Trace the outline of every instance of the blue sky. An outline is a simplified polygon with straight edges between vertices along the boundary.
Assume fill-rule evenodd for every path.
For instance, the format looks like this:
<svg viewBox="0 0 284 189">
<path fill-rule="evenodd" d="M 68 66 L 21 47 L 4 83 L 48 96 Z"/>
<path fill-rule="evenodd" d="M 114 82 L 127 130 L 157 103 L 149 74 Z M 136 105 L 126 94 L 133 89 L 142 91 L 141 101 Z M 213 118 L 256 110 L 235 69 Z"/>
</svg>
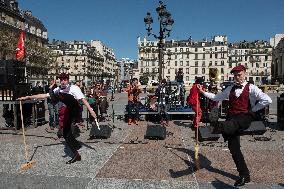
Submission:
<svg viewBox="0 0 284 189">
<path fill-rule="evenodd" d="M 146 33 L 145 27 L 143 19 L 148 11 L 151 12 L 154 22 L 153 28 L 155 33 L 158 31 L 157 22 L 157 15 L 155 10 L 158 5 L 159 0 L 54 0 L 18 0 L 21 10 L 31 10 L 34 16 L 38 17 L 44 24 L 48 30 L 49 39 L 72 40 L 88 40 L 97 39 L 103 41 L 106 45 L 114 49 L 117 58 L 127 57 L 137 59 L 137 36 L 145 37 Z M 168 10 L 172 13 L 172 17 L 175 21 L 171 35 L 169 39 L 188 39 L 190 35 L 194 40 L 199 40 L 216 35 L 227 35 L 230 42 L 245 40 L 268 40 L 277 33 L 284 33 L 284 0 L 164 0 Z"/>
</svg>

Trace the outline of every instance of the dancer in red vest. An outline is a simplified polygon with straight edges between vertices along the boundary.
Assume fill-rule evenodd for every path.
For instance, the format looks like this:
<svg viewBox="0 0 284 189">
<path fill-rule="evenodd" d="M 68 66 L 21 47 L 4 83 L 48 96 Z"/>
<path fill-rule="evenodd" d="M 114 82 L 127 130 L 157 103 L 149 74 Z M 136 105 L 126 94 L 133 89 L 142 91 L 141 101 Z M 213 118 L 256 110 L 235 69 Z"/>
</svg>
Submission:
<svg viewBox="0 0 284 189">
<path fill-rule="evenodd" d="M 59 124 L 61 129 L 63 129 L 63 136 L 66 142 L 67 146 L 72 150 L 73 156 L 70 160 L 65 163 L 70 164 L 77 161 L 81 161 L 81 157 L 78 151 L 81 147 L 80 142 L 76 140 L 76 139 L 72 132 L 71 125 L 77 122 L 80 117 L 80 111 L 79 100 L 81 100 L 88 110 L 92 116 L 96 119 L 96 114 L 89 104 L 81 90 L 78 86 L 69 84 L 69 75 L 65 73 L 61 73 L 58 77 L 60 80 L 60 86 L 54 89 L 49 91 L 49 93 L 45 94 L 40 94 L 29 96 L 19 98 L 18 100 L 38 99 L 42 99 L 50 97 L 51 98 L 59 101 Z"/>
<path fill-rule="evenodd" d="M 246 129 L 250 126 L 251 122 L 255 120 L 257 111 L 262 109 L 272 103 L 271 99 L 268 95 L 264 93 L 256 86 L 248 83 L 245 79 L 246 68 L 242 64 L 233 68 L 231 72 L 234 76 L 234 84 L 228 87 L 222 92 L 217 94 L 209 93 L 204 91 L 201 86 L 198 86 L 200 92 L 206 97 L 212 100 L 217 101 L 222 101 L 229 98 L 229 106 L 226 121 L 218 123 L 214 125 L 214 133 L 222 133 L 225 140 L 228 140 L 228 147 L 233 159 L 239 173 L 239 179 L 235 182 L 234 186 L 242 186 L 246 183 L 250 182 L 250 174 L 245 161 L 242 153 L 240 149 L 240 137 L 239 133 Z"/>
</svg>

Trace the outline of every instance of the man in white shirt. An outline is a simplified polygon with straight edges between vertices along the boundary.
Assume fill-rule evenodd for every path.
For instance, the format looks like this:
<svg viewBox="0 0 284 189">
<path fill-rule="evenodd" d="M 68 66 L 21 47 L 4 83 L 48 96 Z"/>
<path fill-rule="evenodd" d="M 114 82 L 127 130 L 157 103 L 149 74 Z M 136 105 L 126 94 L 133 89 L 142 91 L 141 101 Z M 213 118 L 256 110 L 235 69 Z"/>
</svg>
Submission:
<svg viewBox="0 0 284 189">
<path fill-rule="evenodd" d="M 81 90 L 78 86 L 69 84 L 69 75 L 65 73 L 61 73 L 58 77 L 60 80 L 60 86 L 54 89 L 49 91 L 49 93 L 44 94 L 40 94 L 29 96 L 19 98 L 18 100 L 37 99 L 42 99 L 50 97 L 59 101 L 59 125 L 62 130 L 63 128 L 63 136 L 65 140 L 67 145 L 71 150 L 73 154 L 73 158 L 65 163 L 70 164 L 77 161 L 81 161 L 81 157 L 78 151 L 81 147 L 81 145 L 75 138 L 72 132 L 71 125 L 79 119 L 80 115 L 80 111 L 79 100 L 81 100 L 88 110 L 92 116 L 96 119 L 96 115 L 95 113 L 89 104 Z"/>
<path fill-rule="evenodd" d="M 225 140 L 228 140 L 228 147 L 238 170 L 239 174 L 239 179 L 235 182 L 234 186 L 242 186 L 246 183 L 250 182 L 250 174 L 245 161 L 242 153 L 240 149 L 240 138 L 239 134 L 250 126 L 251 122 L 255 120 L 256 116 L 255 113 L 260 110 L 272 103 L 271 99 L 268 95 L 264 93 L 256 86 L 248 83 L 245 79 L 246 68 L 242 64 L 233 68 L 231 72 L 234 76 L 234 84 L 226 88 L 223 92 L 216 94 L 205 92 L 199 85 L 198 87 L 199 91 L 206 97 L 214 101 L 222 101 L 229 98 L 229 106 L 226 121 L 216 124 L 214 129 L 215 133 L 219 132 L 222 133 Z"/>
</svg>

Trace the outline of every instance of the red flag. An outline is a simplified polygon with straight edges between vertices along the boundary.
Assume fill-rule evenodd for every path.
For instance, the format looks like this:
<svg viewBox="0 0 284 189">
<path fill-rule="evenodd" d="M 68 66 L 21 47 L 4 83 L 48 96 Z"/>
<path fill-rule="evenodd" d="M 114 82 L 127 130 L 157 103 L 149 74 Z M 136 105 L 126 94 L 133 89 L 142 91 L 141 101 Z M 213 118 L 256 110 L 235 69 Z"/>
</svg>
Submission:
<svg viewBox="0 0 284 189">
<path fill-rule="evenodd" d="M 18 45 L 16 51 L 16 59 L 20 59 L 24 58 L 25 54 L 24 38 L 24 34 L 23 30 L 20 34 L 20 39 L 19 37 Z"/>
</svg>

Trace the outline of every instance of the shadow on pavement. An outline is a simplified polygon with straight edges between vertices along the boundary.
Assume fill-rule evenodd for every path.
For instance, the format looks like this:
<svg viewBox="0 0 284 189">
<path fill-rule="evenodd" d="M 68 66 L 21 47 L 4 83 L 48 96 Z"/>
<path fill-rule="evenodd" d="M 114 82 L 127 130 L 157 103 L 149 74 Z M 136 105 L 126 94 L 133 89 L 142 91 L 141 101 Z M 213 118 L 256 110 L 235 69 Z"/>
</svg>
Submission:
<svg viewBox="0 0 284 189">
<path fill-rule="evenodd" d="M 232 174 L 222 170 L 215 168 L 211 166 L 211 161 L 206 157 L 199 153 L 198 160 L 195 159 L 195 152 L 191 150 L 183 148 L 172 148 L 184 153 L 188 155 L 192 161 L 190 161 L 181 157 L 174 152 L 172 150 L 171 152 L 183 160 L 188 166 L 189 167 L 185 170 L 177 171 L 169 170 L 170 173 L 172 178 L 177 178 L 185 175 L 192 174 L 192 173 L 197 171 L 200 169 L 205 169 L 209 171 L 210 172 L 216 173 L 234 180 L 236 180 L 238 177 Z"/>
<path fill-rule="evenodd" d="M 271 129 L 273 132 L 273 130 L 276 131 L 276 130 L 279 131 L 283 131 L 284 130 L 284 126 L 283 126 L 276 122 L 268 122 L 267 127 Z"/>
<path fill-rule="evenodd" d="M 45 138 L 49 139 L 58 140 L 58 137 L 51 137 L 47 136 L 39 135 L 26 134 L 25 136 L 32 137 Z M 17 135 L 22 136 L 22 133 L 6 133 L 0 132 L 0 134 L 7 135 Z"/>
<path fill-rule="evenodd" d="M 219 189 L 234 189 L 237 187 L 232 186 L 228 184 L 227 184 L 220 180 L 215 178 L 215 181 L 211 182 L 211 184 L 214 188 Z"/>
</svg>

